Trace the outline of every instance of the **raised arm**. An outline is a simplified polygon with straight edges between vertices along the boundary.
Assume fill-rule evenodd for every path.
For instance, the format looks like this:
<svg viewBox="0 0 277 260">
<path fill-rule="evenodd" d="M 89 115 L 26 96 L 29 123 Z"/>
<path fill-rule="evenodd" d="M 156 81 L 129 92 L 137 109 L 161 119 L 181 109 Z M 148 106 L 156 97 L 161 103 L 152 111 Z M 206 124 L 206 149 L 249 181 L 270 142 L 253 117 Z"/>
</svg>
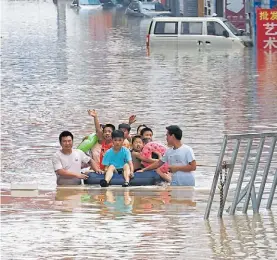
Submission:
<svg viewBox="0 0 277 260">
<path fill-rule="evenodd" d="M 130 125 L 134 123 L 135 121 L 136 123 L 136 115 L 132 115 L 129 117 L 128 124 Z"/>
<path fill-rule="evenodd" d="M 92 117 L 94 118 L 94 122 L 97 136 L 100 141 L 103 139 L 103 132 L 99 122 L 98 116 L 96 110 L 92 109 L 94 110 L 88 110 L 88 114 Z"/>
</svg>

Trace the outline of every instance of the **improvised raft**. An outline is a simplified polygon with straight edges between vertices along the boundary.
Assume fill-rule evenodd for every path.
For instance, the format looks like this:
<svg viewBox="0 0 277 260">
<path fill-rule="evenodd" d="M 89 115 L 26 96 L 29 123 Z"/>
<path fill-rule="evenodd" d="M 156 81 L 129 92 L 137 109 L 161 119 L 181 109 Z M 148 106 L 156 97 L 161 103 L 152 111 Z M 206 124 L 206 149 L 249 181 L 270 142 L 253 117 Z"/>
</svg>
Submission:
<svg viewBox="0 0 277 260">
<path fill-rule="evenodd" d="M 146 171 L 142 173 L 138 172 L 139 173 L 134 173 L 134 177 L 130 181 L 130 186 L 143 186 L 156 185 L 164 180 L 154 171 Z M 91 149 L 93 148 L 93 146 L 99 141 L 95 133 L 89 135 L 87 139 L 83 140 L 83 142 L 76 148 L 81 150 L 86 153 Z M 99 185 L 100 184 L 100 180 L 104 179 L 104 175 L 103 174 L 99 174 L 92 172 L 91 172 L 87 175 L 90 177 L 86 180 L 84 180 L 84 184 L 93 185 L 97 184 Z M 122 174 L 118 174 L 116 172 L 110 182 L 110 185 L 122 185 L 125 181 Z"/>
<path fill-rule="evenodd" d="M 135 177 L 130 180 L 130 186 L 143 186 L 156 185 L 162 182 L 163 181 L 159 175 L 154 171 L 146 171 L 142 173 L 138 172 L 133 174 L 135 175 L 133 176 Z M 96 184 L 100 185 L 100 180 L 104 179 L 104 175 L 102 174 L 97 174 L 93 172 L 92 172 L 88 174 L 89 178 L 86 180 L 84 180 L 84 184 L 90 184 L 88 185 Z M 122 174 L 119 174 L 115 173 L 112 178 L 110 182 L 110 185 L 122 185 L 125 181 Z"/>
</svg>

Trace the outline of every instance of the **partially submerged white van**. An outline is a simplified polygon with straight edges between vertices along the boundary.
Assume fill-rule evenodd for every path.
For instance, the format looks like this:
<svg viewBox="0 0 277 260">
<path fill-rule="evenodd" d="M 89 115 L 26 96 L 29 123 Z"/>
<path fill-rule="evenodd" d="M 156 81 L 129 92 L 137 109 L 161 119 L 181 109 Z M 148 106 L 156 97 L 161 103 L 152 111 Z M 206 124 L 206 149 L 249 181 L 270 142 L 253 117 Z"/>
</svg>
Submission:
<svg viewBox="0 0 277 260">
<path fill-rule="evenodd" d="M 250 38 L 242 35 L 241 31 L 239 30 L 226 19 L 218 17 L 156 17 L 151 20 L 146 41 L 147 46 L 166 44 L 172 44 L 180 46 L 194 47 L 205 46 L 229 48 L 251 46 L 252 42 Z"/>
</svg>

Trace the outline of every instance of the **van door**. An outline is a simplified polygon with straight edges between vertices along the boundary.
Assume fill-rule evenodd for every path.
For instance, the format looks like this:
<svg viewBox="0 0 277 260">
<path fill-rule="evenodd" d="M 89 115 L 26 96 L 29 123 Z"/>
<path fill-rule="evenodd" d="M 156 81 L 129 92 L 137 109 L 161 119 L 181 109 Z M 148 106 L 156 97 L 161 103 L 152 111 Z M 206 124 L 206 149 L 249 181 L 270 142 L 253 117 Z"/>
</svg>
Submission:
<svg viewBox="0 0 277 260">
<path fill-rule="evenodd" d="M 180 32 L 178 36 L 178 44 L 180 48 L 184 48 L 191 47 L 195 48 L 196 47 L 203 47 L 204 45 L 205 35 L 203 35 L 203 22 L 201 21 L 183 21 L 185 22 L 181 22 Z"/>
<path fill-rule="evenodd" d="M 155 27 L 151 30 L 153 30 L 149 40 L 151 45 L 156 43 L 160 44 L 177 46 L 178 44 L 178 22 L 166 21 L 156 21 L 153 27 Z"/>
<path fill-rule="evenodd" d="M 229 33 L 224 26 L 219 23 L 220 22 L 212 21 L 207 21 L 206 24 L 206 28 L 207 36 L 205 41 L 205 45 L 206 47 L 225 48 L 232 48 L 233 38 L 229 37 Z"/>
</svg>

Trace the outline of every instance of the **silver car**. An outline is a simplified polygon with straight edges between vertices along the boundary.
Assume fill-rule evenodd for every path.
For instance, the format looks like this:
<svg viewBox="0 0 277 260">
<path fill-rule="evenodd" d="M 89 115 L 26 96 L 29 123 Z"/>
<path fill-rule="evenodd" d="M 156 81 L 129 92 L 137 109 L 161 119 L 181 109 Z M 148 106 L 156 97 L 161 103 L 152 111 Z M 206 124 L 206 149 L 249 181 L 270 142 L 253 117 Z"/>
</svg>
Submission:
<svg viewBox="0 0 277 260">
<path fill-rule="evenodd" d="M 134 16 L 139 17 L 147 17 L 166 16 L 172 16 L 171 12 L 165 9 L 165 8 L 161 3 L 157 2 L 146 2 L 136 1 L 132 1 L 127 8 L 125 12 L 126 15 Z"/>
</svg>

